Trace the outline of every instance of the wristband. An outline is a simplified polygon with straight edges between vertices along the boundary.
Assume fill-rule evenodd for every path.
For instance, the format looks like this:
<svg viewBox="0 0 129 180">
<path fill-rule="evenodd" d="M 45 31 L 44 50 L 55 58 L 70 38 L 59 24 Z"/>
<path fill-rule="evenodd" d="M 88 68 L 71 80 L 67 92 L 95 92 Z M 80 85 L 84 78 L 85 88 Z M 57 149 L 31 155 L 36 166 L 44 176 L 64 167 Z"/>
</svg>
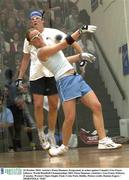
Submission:
<svg viewBox="0 0 129 180">
<path fill-rule="evenodd" d="M 72 38 L 72 36 L 71 35 L 67 35 L 65 39 L 66 39 L 67 44 L 71 45 L 72 44 L 76 41 Z"/>
</svg>

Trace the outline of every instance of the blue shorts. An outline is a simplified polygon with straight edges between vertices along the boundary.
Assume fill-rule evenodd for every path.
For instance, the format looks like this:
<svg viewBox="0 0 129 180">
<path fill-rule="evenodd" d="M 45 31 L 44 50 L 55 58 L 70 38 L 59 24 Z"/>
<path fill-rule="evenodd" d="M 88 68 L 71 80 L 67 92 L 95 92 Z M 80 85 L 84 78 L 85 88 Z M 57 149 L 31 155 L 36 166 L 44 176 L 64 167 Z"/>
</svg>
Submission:
<svg viewBox="0 0 129 180">
<path fill-rule="evenodd" d="M 81 75 L 77 74 L 76 75 L 72 75 L 66 76 L 62 78 L 57 81 L 57 88 L 60 98 L 61 101 L 64 102 L 62 101 L 67 101 L 69 100 L 78 98 L 83 96 L 88 93 L 88 92 L 92 90 L 91 88 L 85 81 L 82 77 Z"/>
</svg>

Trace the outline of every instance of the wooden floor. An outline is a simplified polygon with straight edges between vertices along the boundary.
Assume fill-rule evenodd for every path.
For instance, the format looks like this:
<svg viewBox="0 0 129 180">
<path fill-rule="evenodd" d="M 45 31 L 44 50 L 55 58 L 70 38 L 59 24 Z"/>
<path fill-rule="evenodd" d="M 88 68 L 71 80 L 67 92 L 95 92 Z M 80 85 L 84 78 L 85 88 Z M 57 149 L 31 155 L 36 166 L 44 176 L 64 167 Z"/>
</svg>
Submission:
<svg viewBox="0 0 129 180">
<path fill-rule="evenodd" d="M 42 168 L 46 167 L 53 168 L 59 167 L 57 168 L 95 168 L 114 168 L 129 168 L 129 145 L 127 144 L 122 146 L 122 148 L 115 150 L 98 150 L 96 146 L 92 147 L 78 148 L 74 149 L 70 149 L 68 153 L 64 156 L 56 157 L 49 158 L 48 154 L 44 151 L 34 151 L 18 152 L 12 153 L 14 152 L 6 153 L 0 153 L 0 167 L 25 167 L 23 168 L 32 167 Z"/>
</svg>

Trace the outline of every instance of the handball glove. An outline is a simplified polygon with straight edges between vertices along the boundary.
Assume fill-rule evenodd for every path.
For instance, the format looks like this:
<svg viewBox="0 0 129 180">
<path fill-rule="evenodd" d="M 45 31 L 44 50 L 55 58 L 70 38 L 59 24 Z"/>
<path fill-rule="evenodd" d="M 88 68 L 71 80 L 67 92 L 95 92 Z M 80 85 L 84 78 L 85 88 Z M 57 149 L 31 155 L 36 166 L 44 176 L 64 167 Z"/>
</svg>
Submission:
<svg viewBox="0 0 129 180">
<path fill-rule="evenodd" d="M 88 32 L 90 33 L 94 33 L 96 31 L 97 27 L 98 26 L 90 25 L 83 25 L 79 30 L 79 32 L 80 34 Z"/>
<path fill-rule="evenodd" d="M 87 61 L 90 61 L 88 62 L 93 63 L 96 59 L 97 58 L 93 55 L 89 53 L 84 52 L 80 54 L 81 61 L 80 61 L 79 65 L 82 67 L 87 64 Z"/>
<path fill-rule="evenodd" d="M 89 53 L 83 52 L 84 53 L 80 53 L 80 56 L 81 60 L 90 61 L 88 62 L 93 63 L 96 59 L 97 58 L 93 55 Z"/>
<path fill-rule="evenodd" d="M 87 65 L 87 62 L 85 60 L 81 60 L 79 64 L 80 67 L 84 67 L 82 66 Z"/>
<path fill-rule="evenodd" d="M 17 79 L 15 82 L 16 87 L 19 88 L 23 88 L 23 83 L 22 79 Z"/>
</svg>

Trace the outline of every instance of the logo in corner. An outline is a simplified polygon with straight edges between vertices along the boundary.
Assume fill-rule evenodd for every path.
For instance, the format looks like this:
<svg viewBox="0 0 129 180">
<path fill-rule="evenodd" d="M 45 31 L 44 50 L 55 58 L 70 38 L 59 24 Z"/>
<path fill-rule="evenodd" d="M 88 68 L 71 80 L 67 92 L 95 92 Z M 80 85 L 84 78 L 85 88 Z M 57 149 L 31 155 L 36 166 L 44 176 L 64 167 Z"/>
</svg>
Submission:
<svg viewBox="0 0 129 180">
<path fill-rule="evenodd" d="M 4 174 L 4 168 L 0 168 L 0 174 Z"/>
</svg>

